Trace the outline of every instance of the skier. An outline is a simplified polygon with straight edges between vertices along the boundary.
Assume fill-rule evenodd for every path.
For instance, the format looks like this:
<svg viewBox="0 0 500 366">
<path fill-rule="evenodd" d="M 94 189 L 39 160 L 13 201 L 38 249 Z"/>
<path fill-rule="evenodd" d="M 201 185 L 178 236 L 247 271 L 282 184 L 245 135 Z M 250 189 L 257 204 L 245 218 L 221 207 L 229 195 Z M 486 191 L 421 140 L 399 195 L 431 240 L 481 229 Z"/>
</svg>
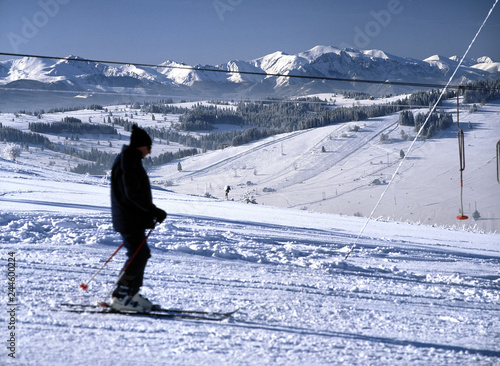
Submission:
<svg viewBox="0 0 500 366">
<path fill-rule="evenodd" d="M 229 185 L 227 185 L 224 187 L 225 195 L 225 199 L 228 200 L 228 195 L 231 189 Z"/>
<path fill-rule="evenodd" d="M 124 266 L 125 271 L 121 276 L 113 293 L 110 305 L 113 309 L 121 311 L 125 310 L 142 312 L 152 310 L 153 304 L 139 293 L 143 280 L 144 272 L 147 262 L 150 257 L 150 250 L 145 240 L 145 230 L 154 227 L 155 223 L 160 223 L 165 220 L 167 213 L 153 204 L 150 183 L 146 172 L 142 165 L 142 159 L 151 153 L 152 141 L 148 133 L 134 124 L 132 128 L 132 132 L 129 145 L 124 145 L 121 152 L 116 159 L 112 167 L 111 184 L 111 205 L 113 228 L 122 235 L 124 245 L 127 249 L 127 260 Z M 130 263 L 130 261 L 142 243 L 144 244 Z"/>
</svg>

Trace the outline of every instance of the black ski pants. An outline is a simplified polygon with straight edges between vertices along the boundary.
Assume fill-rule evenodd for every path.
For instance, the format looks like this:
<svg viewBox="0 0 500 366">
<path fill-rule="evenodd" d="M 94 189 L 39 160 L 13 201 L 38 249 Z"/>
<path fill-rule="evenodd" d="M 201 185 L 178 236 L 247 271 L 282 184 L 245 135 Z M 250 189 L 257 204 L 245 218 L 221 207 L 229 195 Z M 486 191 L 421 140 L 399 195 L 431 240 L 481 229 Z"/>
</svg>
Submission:
<svg viewBox="0 0 500 366">
<path fill-rule="evenodd" d="M 122 271 L 125 270 L 116 288 L 113 293 L 113 297 L 122 297 L 126 295 L 134 296 L 140 289 L 143 284 L 144 273 L 147 262 L 151 255 L 147 242 L 145 242 L 145 230 L 134 230 L 136 231 L 124 233 L 124 232 L 120 233 L 123 239 L 124 245 L 127 250 L 127 255 L 128 259 L 123 266 Z M 137 251 L 142 242 L 142 246 L 138 252 Z M 133 257 L 136 252 L 138 253 Z"/>
</svg>

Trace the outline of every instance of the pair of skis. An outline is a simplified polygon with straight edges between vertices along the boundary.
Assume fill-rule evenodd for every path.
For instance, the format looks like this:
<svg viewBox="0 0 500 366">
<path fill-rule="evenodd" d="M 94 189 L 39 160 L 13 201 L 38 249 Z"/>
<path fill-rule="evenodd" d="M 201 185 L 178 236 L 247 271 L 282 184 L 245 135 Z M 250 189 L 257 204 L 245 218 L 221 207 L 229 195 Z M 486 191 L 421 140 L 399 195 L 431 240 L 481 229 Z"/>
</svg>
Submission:
<svg viewBox="0 0 500 366">
<path fill-rule="evenodd" d="M 61 309 L 68 312 L 87 314 L 119 314 L 133 316 L 137 316 L 157 318 L 166 318 L 187 319 L 196 320 L 217 321 L 221 321 L 229 318 L 239 310 L 239 308 L 229 312 L 202 311 L 198 310 L 190 310 L 169 308 L 165 308 L 155 305 L 151 311 L 147 312 L 123 311 L 118 311 L 112 308 L 106 303 L 101 302 L 97 304 L 85 304 L 61 303 Z"/>
<path fill-rule="evenodd" d="M 55 311 L 62 310 L 69 312 L 78 313 L 121 314 L 133 316 L 140 316 L 158 318 L 177 318 L 197 320 L 217 321 L 221 321 L 230 317 L 240 309 L 228 312 L 219 312 L 177 309 L 170 309 L 155 305 L 151 311 L 147 312 L 125 311 L 119 311 L 112 308 L 106 302 L 100 302 L 96 305 L 88 304 L 79 304 L 65 303 L 61 304 L 61 309 L 53 309 Z M 119 283 L 126 270 L 148 238 L 156 225 L 156 220 L 152 228 L 151 228 L 135 252 L 122 270 L 115 286 Z M 83 283 L 79 286 L 84 290 L 88 290 L 88 285 L 124 245 L 123 242 L 106 261 L 91 277 L 86 283 Z M 111 290 L 108 294 L 107 299 L 111 294 Z"/>
</svg>

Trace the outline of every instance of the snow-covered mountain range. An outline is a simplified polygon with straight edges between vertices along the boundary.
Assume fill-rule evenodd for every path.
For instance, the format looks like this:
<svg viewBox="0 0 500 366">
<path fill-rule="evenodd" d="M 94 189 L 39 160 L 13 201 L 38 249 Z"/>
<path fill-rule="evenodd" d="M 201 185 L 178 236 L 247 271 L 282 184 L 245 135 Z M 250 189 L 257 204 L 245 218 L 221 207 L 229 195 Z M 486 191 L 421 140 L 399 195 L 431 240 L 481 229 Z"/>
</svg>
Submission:
<svg viewBox="0 0 500 366">
<path fill-rule="evenodd" d="M 421 60 L 395 56 L 379 50 L 341 49 L 329 46 L 316 46 L 310 50 L 292 55 L 281 52 L 275 52 L 250 61 L 233 60 L 221 65 L 198 65 L 192 66 L 167 60 L 158 67 L 107 64 L 87 61 L 74 55 L 62 60 L 24 58 L 0 62 L 0 85 L 4 89 L 35 89 L 101 93 L 160 94 L 174 96 L 209 96 L 244 97 L 297 95 L 352 88 L 375 94 L 397 93 L 411 91 L 407 88 L 376 84 L 350 83 L 298 78 L 276 77 L 276 73 L 282 75 L 312 76 L 333 78 L 401 82 L 445 84 L 458 64 L 459 58 L 455 56 L 449 58 L 437 55 Z M 455 83 L 461 83 L 465 81 L 500 77 L 500 64 L 485 56 L 475 60 L 465 60 L 455 79 Z"/>
</svg>

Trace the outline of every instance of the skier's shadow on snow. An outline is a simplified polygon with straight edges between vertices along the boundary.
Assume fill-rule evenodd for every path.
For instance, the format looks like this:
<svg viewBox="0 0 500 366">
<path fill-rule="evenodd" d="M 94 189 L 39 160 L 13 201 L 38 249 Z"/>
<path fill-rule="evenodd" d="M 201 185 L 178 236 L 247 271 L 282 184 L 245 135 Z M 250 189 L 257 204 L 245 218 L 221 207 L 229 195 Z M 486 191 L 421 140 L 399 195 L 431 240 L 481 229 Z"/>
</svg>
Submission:
<svg viewBox="0 0 500 366">
<path fill-rule="evenodd" d="M 97 211 L 110 212 L 110 207 L 104 206 L 98 206 L 86 204 L 81 204 L 70 202 L 72 203 L 58 202 L 53 202 L 43 201 L 24 199 L 2 198 L 1 197 L 0 201 L 15 202 L 23 204 L 30 204 L 40 206 L 50 206 L 66 208 L 89 210 L 93 211 Z"/>
<path fill-rule="evenodd" d="M 470 348 L 458 346 L 406 340 L 401 340 L 393 338 L 372 336 L 353 333 L 323 330 L 311 330 L 306 328 L 286 326 L 260 324 L 256 322 L 233 320 L 225 325 L 241 328 L 266 330 L 270 331 L 309 336 L 313 336 L 334 338 L 338 338 L 371 342 L 404 347 L 411 346 L 416 348 L 435 349 L 439 349 L 444 351 L 461 352 L 488 357 L 500 357 L 500 351 L 487 350 Z"/>
</svg>

